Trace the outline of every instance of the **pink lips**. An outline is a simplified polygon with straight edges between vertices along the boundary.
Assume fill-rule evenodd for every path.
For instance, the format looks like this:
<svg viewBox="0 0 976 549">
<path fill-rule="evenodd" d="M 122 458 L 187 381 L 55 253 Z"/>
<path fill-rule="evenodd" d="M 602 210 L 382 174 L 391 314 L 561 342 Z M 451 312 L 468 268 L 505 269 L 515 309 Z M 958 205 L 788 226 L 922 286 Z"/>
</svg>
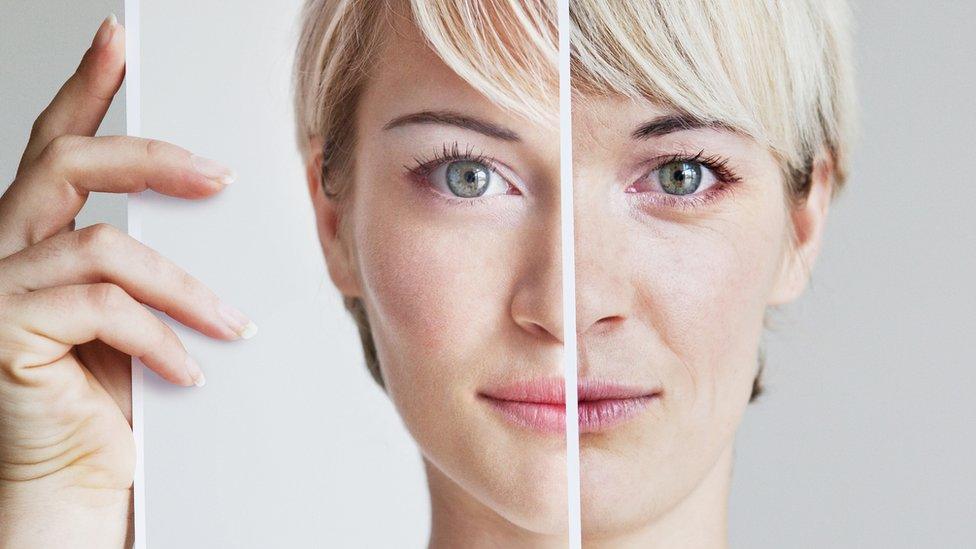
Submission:
<svg viewBox="0 0 976 549">
<path fill-rule="evenodd" d="M 479 394 L 504 417 L 517 425 L 550 434 L 564 433 L 566 417 L 564 381 L 559 378 L 544 378 L 493 387 Z M 661 396 L 662 392 L 658 387 L 650 389 L 623 385 L 605 381 L 581 379 L 578 384 L 578 402 L 579 430 L 581 434 L 605 431 L 635 417 L 650 405 L 653 400 Z"/>
</svg>

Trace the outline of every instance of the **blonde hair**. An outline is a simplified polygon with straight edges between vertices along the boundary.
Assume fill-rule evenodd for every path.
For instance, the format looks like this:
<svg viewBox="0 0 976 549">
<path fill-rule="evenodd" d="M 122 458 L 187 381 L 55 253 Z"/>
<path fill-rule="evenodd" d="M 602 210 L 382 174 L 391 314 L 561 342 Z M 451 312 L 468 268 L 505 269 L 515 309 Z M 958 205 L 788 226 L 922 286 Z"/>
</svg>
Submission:
<svg viewBox="0 0 976 549">
<path fill-rule="evenodd" d="M 544 0 L 410 0 L 408 13 L 404 13 L 407 1 L 363 0 L 308 0 L 304 7 L 293 77 L 298 143 L 304 155 L 309 154 L 308 146 L 312 138 L 321 138 L 326 144 L 326 164 L 337 164 L 348 157 L 354 137 L 351 133 L 358 98 L 369 77 L 369 70 L 385 36 L 395 29 L 398 17 L 416 26 L 434 52 L 455 72 L 496 104 L 536 122 L 554 122 L 558 119 L 557 94 L 558 87 L 556 22 L 552 2 Z"/>
<path fill-rule="evenodd" d="M 402 21 L 416 26 L 431 48 L 452 70 L 496 104 L 532 121 L 555 123 L 558 119 L 558 50 L 555 2 L 547 0 L 415 0 L 407 1 L 367 0 L 307 0 L 303 9 L 293 77 L 297 139 L 304 161 L 321 152 L 321 172 L 324 191 L 341 209 L 350 187 L 355 140 L 354 123 L 358 101 L 369 76 L 369 70 L 384 40 Z M 375 345 L 364 306 L 359 298 L 345 298 L 345 304 L 358 325 L 368 369 L 376 381 L 383 386 Z M 311 150 L 311 142 L 323 142 L 323 150 Z"/>
<path fill-rule="evenodd" d="M 702 121 L 720 123 L 762 142 L 781 161 L 791 201 L 802 201 L 808 191 L 814 159 L 826 151 L 834 167 L 833 196 L 837 194 L 846 181 L 854 121 L 854 94 L 849 38 L 850 13 L 843 0 L 571 0 L 572 83 L 579 96 L 602 94 L 656 101 Z M 557 33 L 554 0 L 410 0 L 409 17 L 433 49 L 449 67 L 500 106 L 536 121 L 555 121 L 557 114 Z M 379 0 L 308 0 L 304 8 L 294 73 L 295 109 L 298 141 L 306 162 L 310 154 L 322 153 L 322 179 L 326 194 L 341 206 L 349 186 L 356 106 L 377 52 L 395 17 L 404 17 L 398 2 Z M 348 298 L 345 303 L 358 324 L 370 373 L 382 385 L 376 351 L 362 301 Z M 762 353 L 752 398 L 761 393 Z M 322 151 L 309 150 L 314 138 L 325 144 Z"/>
<path fill-rule="evenodd" d="M 800 198 L 806 193 L 811 162 L 821 151 L 831 155 L 835 171 L 835 192 L 846 182 L 853 118 L 854 93 L 849 39 L 850 13 L 844 0 L 606 0 L 572 0 L 571 5 L 572 76 L 574 87 L 585 94 L 609 94 L 655 101 L 696 119 L 719 123 L 742 132 L 769 148 L 785 167 L 793 197 Z"/>
<path fill-rule="evenodd" d="M 571 4 L 572 82 L 579 95 L 610 95 L 653 101 L 694 119 L 723 126 L 744 133 L 769 149 L 780 162 L 786 185 L 787 205 L 801 204 L 809 192 L 814 162 L 826 155 L 833 166 L 832 197 L 837 196 L 847 180 L 849 151 L 854 127 L 854 87 L 850 43 L 850 12 L 845 0 L 573 0 Z M 761 394 L 766 352 L 760 347 L 750 403 Z M 796 231 L 790 222 L 791 246 L 795 245 Z"/>
</svg>

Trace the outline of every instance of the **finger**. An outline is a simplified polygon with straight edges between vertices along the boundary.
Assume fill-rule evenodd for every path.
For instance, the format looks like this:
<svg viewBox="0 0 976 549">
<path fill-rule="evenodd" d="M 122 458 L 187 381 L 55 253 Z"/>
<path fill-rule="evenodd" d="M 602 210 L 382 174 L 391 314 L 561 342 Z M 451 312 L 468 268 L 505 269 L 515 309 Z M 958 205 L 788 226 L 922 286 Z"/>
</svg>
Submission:
<svg viewBox="0 0 976 549">
<path fill-rule="evenodd" d="M 18 174 L 37 158 L 44 149 L 55 137 L 66 134 L 91 136 L 95 134 L 123 80 L 125 71 L 124 30 L 113 15 L 104 20 L 96 33 L 91 46 L 85 53 L 75 72 L 64 84 L 53 99 L 36 120 L 18 170 Z"/>
<path fill-rule="evenodd" d="M 3 297 L 2 320 L 6 325 L 4 346 L 0 349 L 0 363 L 12 369 L 15 375 L 18 370 L 45 365 L 63 356 L 71 347 L 98 339 L 127 354 L 140 359 L 149 368 L 166 380 L 180 385 L 203 384 L 204 378 L 197 364 L 190 358 L 177 335 L 163 322 L 118 286 L 107 283 L 64 286 Z M 18 349 L 13 355 L 10 349 Z"/>
<path fill-rule="evenodd" d="M 54 236 L 0 261 L 0 294 L 25 293 L 51 287 L 106 282 L 115 283 L 138 301 L 167 314 L 176 320 L 211 337 L 225 339 L 250 338 L 256 331 L 256 326 L 241 313 L 220 300 L 209 288 L 160 254 L 110 225 L 98 224 L 69 233 Z"/>
<path fill-rule="evenodd" d="M 177 146 L 157 140 L 119 136 L 88 137 L 63 135 L 52 141 L 36 162 L 17 178 L 0 200 L 0 257 L 4 257 L 55 234 L 76 216 L 84 204 L 89 192 L 132 193 L 150 189 L 163 194 L 191 199 L 209 196 L 226 186 L 234 177 L 233 172 L 211 160 L 197 156 Z"/>
</svg>

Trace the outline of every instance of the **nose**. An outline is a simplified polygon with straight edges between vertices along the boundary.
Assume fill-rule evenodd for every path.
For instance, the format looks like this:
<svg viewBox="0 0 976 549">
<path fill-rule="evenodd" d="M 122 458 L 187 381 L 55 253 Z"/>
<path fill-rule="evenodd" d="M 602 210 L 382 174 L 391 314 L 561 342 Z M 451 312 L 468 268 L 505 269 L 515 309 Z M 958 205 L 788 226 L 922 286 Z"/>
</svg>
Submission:
<svg viewBox="0 0 976 549">
<path fill-rule="evenodd" d="M 576 206 L 575 272 L 576 326 L 578 336 L 581 340 L 587 335 L 615 328 L 624 322 L 630 313 L 634 290 L 627 275 L 627 258 L 629 254 L 624 238 L 619 237 L 625 230 L 618 231 L 607 221 L 610 217 L 600 215 L 599 208 L 589 208 L 578 202 Z"/>
<path fill-rule="evenodd" d="M 558 215 L 553 222 L 540 223 L 532 236 L 524 233 L 523 246 L 524 252 L 521 263 L 521 272 L 516 281 L 510 309 L 512 318 L 519 327 L 533 337 L 547 342 L 563 344 L 564 330 L 562 303 L 562 293 L 561 244 Z"/>
</svg>

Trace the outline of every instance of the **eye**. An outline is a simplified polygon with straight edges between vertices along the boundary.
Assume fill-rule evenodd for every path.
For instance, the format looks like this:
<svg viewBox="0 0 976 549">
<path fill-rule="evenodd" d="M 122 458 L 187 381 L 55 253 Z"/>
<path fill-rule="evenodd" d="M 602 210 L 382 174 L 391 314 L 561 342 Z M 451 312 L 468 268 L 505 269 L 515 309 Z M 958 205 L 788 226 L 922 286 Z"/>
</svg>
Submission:
<svg viewBox="0 0 976 549">
<path fill-rule="evenodd" d="M 506 194 L 509 190 L 509 185 L 507 181 L 486 163 L 474 160 L 455 160 L 443 163 L 430 172 L 428 178 L 431 185 L 438 191 L 448 195 L 463 198 L 473 198 L 501 194 Z"/>
<path fill-rule="evenodd" d="M 719 180 L 710 168 L 700 162 L 692 160 L 675 160 L 666 163 L 648 174 L 635 184 L 628 188 L 629 192 L 663 192 L 670 195 L 689 195 L 706 189 L 714 185 Z"/>
</svg>

